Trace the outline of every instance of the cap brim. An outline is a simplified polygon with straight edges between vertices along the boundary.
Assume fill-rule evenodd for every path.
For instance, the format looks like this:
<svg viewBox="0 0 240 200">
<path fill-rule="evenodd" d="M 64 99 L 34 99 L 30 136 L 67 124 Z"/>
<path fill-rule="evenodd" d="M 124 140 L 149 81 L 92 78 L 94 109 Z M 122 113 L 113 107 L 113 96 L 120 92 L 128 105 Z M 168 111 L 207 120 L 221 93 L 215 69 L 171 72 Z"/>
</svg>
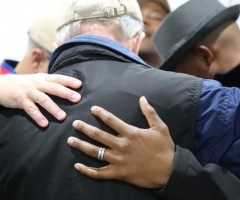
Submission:
<svg viewBox="0 0 240 200">
<path fill-rule="evenodd" d="M 231 19 L 235 20 L 239 17 L 240 11 L 240 5 L 236 5 L 227 8 L 212 16 L 212 17 L 208 19 L 207 18 L 208 22 L 202 24 L 199 28 L 195 30 L 185 38 L 180 41 L 176 48 L 175 53 L 173 48 L 172 52 L 173 51 L 174 53 L 169 56 L 160 66 L 159 68 L 163 70 L 169 71 L 173 71 L 174 64 L 179 61 L 181 57 L 185 55 L 190 49 L 194 47 L 194 45 L 209 34 L 213 30 L 224 22 Z"/>
</svg>

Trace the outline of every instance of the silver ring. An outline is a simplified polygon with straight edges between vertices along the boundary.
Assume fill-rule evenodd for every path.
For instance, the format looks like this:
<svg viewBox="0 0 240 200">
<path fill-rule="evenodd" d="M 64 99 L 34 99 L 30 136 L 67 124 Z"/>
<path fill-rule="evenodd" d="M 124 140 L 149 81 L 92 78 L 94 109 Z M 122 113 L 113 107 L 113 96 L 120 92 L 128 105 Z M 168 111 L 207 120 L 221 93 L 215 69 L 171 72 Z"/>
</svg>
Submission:
<svg viewBox="0 0 240 200">
<path fill-rule="evenodd" d="M 99 150 L 98 155 L 98 160 L 104 161 L 103 160 L 104 158 L 105 148 L 101 147 Z"/>
</svg>

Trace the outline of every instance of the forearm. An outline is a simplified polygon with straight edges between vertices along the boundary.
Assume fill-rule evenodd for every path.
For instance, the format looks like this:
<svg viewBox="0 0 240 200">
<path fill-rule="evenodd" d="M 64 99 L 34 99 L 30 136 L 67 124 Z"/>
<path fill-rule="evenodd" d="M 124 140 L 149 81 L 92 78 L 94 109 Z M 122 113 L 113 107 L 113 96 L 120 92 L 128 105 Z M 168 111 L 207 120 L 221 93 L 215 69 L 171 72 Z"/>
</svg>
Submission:
<svg viewBox="0 0 240 200">
<path fill-rule="evenodd" d="M 236 177 L 222 168 L 214 164 L 209 164 L 202 167 L 191 152 L 178 146 L 177 145 L 174 161 L 173 171 L 167 184 L 162 190 L 156 191 L 162 198 L 170 200 L 172 199 L 197 200 L 210 200 L 214 199 L 223 200 L 235 200 L 239 199 L 240 195 L 240 180 Z"/>
</svg>

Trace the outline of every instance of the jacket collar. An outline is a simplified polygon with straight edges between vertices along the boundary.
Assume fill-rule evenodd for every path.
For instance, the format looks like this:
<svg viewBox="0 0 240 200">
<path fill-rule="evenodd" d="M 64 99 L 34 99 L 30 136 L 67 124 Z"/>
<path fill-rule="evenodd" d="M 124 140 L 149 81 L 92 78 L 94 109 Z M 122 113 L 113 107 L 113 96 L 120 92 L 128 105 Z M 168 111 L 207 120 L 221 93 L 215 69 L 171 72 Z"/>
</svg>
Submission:
<svg viewBox="0 0 240 200">
<path fill-rule="evenodd" d="M 67 42 L 60 46 L 53 52 L 49 65 L 49 71 L 50 71 L 54 63 L 58 57 L 63 51 L 68 49 L 74 46 L 76 46 L 76 44 L 95 44 L 103 46 L 103 47 L 107 47 L 119 53 L 136 61 L 136 62 L 147 66 L 147 64 L 137 55 L 119 43 L 110 39 L 104 37 L 93 35 L 81 35 L 71 39 Z"/>
</svg>

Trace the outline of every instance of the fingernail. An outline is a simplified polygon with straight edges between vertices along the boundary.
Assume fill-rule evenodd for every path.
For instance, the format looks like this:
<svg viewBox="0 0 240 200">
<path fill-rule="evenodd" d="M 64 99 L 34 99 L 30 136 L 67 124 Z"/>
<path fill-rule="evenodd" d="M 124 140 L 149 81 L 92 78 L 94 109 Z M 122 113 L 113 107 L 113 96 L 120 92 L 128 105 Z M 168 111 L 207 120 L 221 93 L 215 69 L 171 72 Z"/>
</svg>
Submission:
<svg viewBox="0 0 240 200">
<path fill-rule="evenodd" d="M 96 106 L 92 106 L 91 109 L 91 111 L 95 111 L 97 107 Z"/>
<path fill-rule="evenodd" d="M 74 93 L 72 96 L 72 100 L 75 101 L 77 101 L 81 99 L 81 95 L 78 93 Z"/>
<path fill-rule="evenodd" d="M 57 115 L 57 119 L 60 120 L 65 119 L 66 115 L 66 113 L 62 111 L 59 111 Z"/>
<path fill-rule="evenodd" d="M 79 170 L 79 164 L 75 163 L 77 164 L 74 164 L 74 168 L 77 170 Z"/>
<path fill-rule="evenodd" d="M 148 102 L 145 96 L 143 96 L 141 97 L 144 102 L 148 104 Z"/>
<path fill-rule="evenodd" d="M 76 127 L 78 125 L 78 121 L 74 121 L 72 125 L 74 126 L 72 127 Z"/>
<path fill-rule="evenodd" d="M 40 124 L 42 127 L 46 127 L 48 125 L 48 121 L 44 119 L 45 120 L 41 120 Z"/>
<path fill-rule="evenodd" d="M 76 86 L 81 86 L 82 82 L 80 80 L 76 80 L 72 83 Z"/>
<path fill-rule="evenodd" d="M 69 145 L 73 145 L 74 141 L 75 140 L 71 137 L 69 137 L 67 141 L 67 142 Z"/>
</svg>

